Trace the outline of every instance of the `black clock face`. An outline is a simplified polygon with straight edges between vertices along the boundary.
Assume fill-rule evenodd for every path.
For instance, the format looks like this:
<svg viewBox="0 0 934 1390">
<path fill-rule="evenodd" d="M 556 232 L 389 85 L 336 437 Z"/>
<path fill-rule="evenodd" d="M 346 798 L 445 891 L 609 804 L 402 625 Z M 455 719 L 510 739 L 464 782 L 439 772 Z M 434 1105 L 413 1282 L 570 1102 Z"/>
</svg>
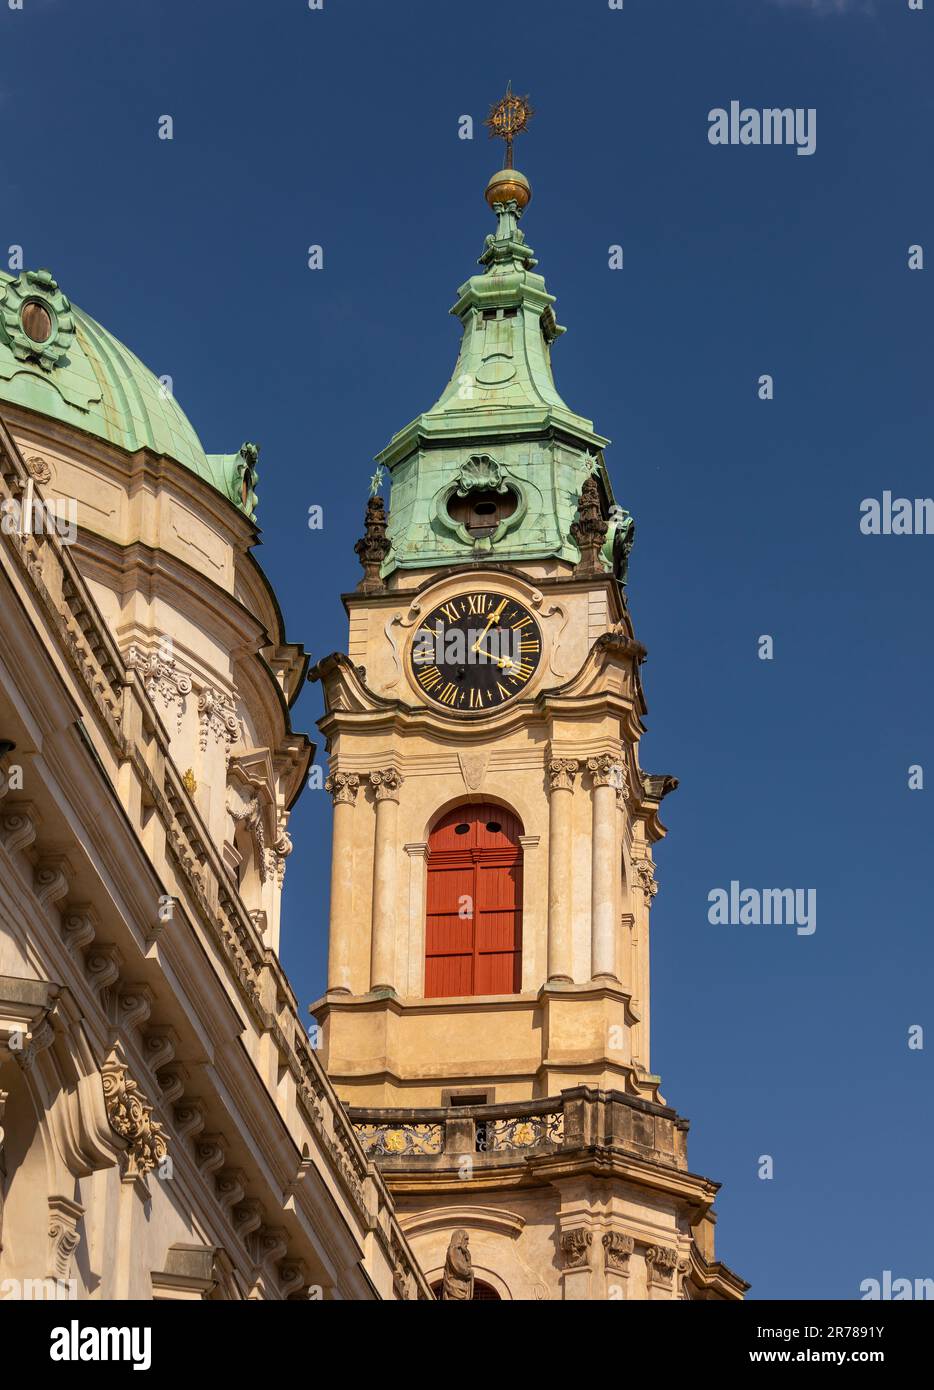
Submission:
<svg viewBox="0 0 934 1390">
<path fill-rule="evenodd" d="M 410 656 L 413 677 L 426 698 L 438 706 L 459 713 L 475 713 L 496 709 L 523 692 L 539 665 L 542 652 L 541 630 L 525 605 L 501 593 L 468 590 L 440 604 L 427 615 L 411 641 Z"/>
</svg>

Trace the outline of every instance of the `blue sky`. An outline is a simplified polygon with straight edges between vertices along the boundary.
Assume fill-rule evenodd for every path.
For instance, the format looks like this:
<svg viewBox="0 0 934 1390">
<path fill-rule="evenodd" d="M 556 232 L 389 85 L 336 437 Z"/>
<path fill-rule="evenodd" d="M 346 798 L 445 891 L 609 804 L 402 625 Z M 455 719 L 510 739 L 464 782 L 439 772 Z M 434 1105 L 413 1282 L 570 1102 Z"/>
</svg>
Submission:
<svg viewBox="0 0 934 1390">
<path fill-rule="evenodd" d="M 290 634 L 317 657 L 347 644 L 340 594 L 360 577 L 354 552 L 374 454 L 442 389 L 456 355 L 459 326 L 446 314 L 493 224 L 481 194 L 498 156 L 478 124 L 509 78 L 538 112 L 516 155 L 535 192 L 523 225 L 568 331 L 554 352 L 563 397 L 615 442 L 606 455 L 618 498 L 638 519 L 629 586 L 649 706 L 642 765 L 682 779 L 664 809 L 671 836 L 658 850 L 660 892 L 653 910 L 653 1061 L 668 1101 L 691 1119 L 690 1167 L 722 1182 L 717 1252 L 765 1298 L 856 1298 L 863 1278 L 931 1276 L 931 895 L 934 771 L 931 536 L 861 536 L 862 498 L 931 495 L 934 86 L 930 83 L 934 5 L 913 13 L 905 0 L 821 4 L 790 0 L 627 0 L 621 13 L 599 0 L 542 0 L 517 10 L 488 0 L 329 0 L 315 13 L 301 0 L 24 2 L 23 11 L 0 10 L 0 247 L 23 245 L 27 266 L 50 266 L 67 294 L 173 382 L 178 399 L 211 452 L 261 442 L 261 560 L 279 593 Z M 298 804 L 286 891 L 283 957 L 303 1003 L 321 993 L 326 946 L 329 804 L 313 791 Z M 712 147 L 706 113 L 731 102 L 817 110 L 817 153 L 804 159 L 787 147 Z M 816 888 L 818 930 L 710 925 L 706 894 L 734 879 L 744 886 Z M 296 724 L 311 731 L 321 705 L 312 687 L 297 706 Z M 910 1025 L 930 1025 L 928 1049 L 908 1050 Z M 912 243 L 930 253 L 926 273 L 906 268 Z M 926 790 L 908 791 L 908 765 L 924 765 Z M 458 117 L 475 117 L 477 138 L 458 140 Z M 324 246 L 324 270 L 305 267 L 311 243 Z M 774 375 L 774 401 L 757 399 L 761 374 Z M 759 635 L 773 635 L 774 660 L 757 659 Z M 174 117 L 173 141 L 156 139 L 160 115 Z M 306 528 L 311 504 L 324 506 L 324 530 Z M 608 246 L 619 243 L 625 269 L 609 271 Z M 774 1157 L 774 1179 L 757 1178 L 761 1154 Z"/>
</svg>

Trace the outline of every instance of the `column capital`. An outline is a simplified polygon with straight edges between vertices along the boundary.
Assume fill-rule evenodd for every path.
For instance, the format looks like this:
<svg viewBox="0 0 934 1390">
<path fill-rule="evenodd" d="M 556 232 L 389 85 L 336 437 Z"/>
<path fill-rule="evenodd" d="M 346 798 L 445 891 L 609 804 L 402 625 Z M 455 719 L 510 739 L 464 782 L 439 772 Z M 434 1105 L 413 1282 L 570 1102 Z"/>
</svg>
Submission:
<svg viewBox="0 0 934 1390">
<path fill-rule="evenodd" d="M 645 1257 L 648 1287 L 651 1293 L 652 1287 L 668 1290 L 673 1289 L 674 1273 L 678 1266 L 678 1252 L 674 1249 L 662 1246 L 653 1246 L 645 1250 Z"/>
<path fill-rule="evenodd" d="M 398 801 L 401 787 L 405 779 L 397 769 L 391 767 L 386 769 L 371 771 L 369 775 L 369 784 L 374 790 L 376 802 Z"/>
<path fill-rule="evenodd" d="M 633 867 L 645 897 L 646 906 L 650 906 L 658 891 L 658 885 L 655 879 L 655 865 L 649 858 L 641 858 L 633 861 Z"/>
<path fill-rule="evenodd" d="M 573 780 L 580 769 L 580 761 L 576 759 L 557 757 L 552 757 L 549 761 L 546 769 L 549 782 L 549 793 L 558 790 L 573 790 Z"/>
<path fill-rule="evenodd" d="M 334 804 L 354 804 L 360 783 L 359 775 L 355 773 L 333 772 L 325 781 L 325 788 L 331 796 Z"/>
<path fill-rule="evenodd" d="M 618 791 L 626 786 L 626 773 L 620 757 L 607 753 L 603 753 L 588 758 L 586 762 L 587 769 L 591 776 L 592 785 L 596 788 L 610 786 L 614 787 Z"/>
<path fill-rule="evenodd" d="M 629 1261 L 635 1247 L 635 1242 L 632 1236 L 623 1232 L 615 1230 L 610 1230 L 603 1235 L 602 1242 L 605 1253 L 605 1270 L 628 1275 L 629 1271 Z"/>
</svg>

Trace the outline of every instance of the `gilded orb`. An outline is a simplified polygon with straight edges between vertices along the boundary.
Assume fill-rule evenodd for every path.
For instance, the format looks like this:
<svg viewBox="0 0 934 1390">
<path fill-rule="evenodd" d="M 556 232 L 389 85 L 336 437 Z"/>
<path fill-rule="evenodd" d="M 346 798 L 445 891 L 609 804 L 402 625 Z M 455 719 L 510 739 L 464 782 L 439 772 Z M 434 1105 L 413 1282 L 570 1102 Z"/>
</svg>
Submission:
<svg viewBox="0 0 934 1390">
<path fill-rule="evenodd" d="M 515 200 L 521 212 L 528 204 L 532 195 L 531 185 L 525 176 L 516 169 L 506 168 L 499 171 L 492 176 L 487 185 L 484 196 L 491 207 L 496 203 Z"/>
</svg>

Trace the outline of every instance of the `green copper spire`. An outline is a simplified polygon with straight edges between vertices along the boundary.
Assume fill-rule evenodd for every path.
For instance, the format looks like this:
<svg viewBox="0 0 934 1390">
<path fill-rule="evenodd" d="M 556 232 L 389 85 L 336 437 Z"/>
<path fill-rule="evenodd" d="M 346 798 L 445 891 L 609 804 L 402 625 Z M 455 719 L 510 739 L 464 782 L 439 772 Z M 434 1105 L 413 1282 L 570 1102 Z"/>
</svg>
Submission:
<svg viewBox="0 0 934 1390">
<path fill-rule="evenodd" d="M 507 562 L 558 557 L 574 565 L 580 557 L 571 532 L 582 484 L 597 466 L 612 503 L 601 454 L 608 441 L 594 432 L 592 421 L 573 412 L 559 395 L 552 373 L 552 349 L 563 330 L 556 321 L 553 298 L 536 268 L 537 262 L 519 224 L 532 193 L 527 178 L 514 168 L 503 168 L 490 179 L 485 195 L 496 218 L 496 230 L 486 237 L 479 263 L 483 269 L 462 284 L 451 312 L 459 318 L 464 335 L 451 379 L 434 406 L 396 434 L 376 460 L 391 472 L 391 498 L 388 538 L 392 545 L 380 572 L 385 577 L 398 568 L 421 568 L 486 559 Z M 486 527 L 476 513 L 475 506 L 491 520 Z"/>
</svg>

